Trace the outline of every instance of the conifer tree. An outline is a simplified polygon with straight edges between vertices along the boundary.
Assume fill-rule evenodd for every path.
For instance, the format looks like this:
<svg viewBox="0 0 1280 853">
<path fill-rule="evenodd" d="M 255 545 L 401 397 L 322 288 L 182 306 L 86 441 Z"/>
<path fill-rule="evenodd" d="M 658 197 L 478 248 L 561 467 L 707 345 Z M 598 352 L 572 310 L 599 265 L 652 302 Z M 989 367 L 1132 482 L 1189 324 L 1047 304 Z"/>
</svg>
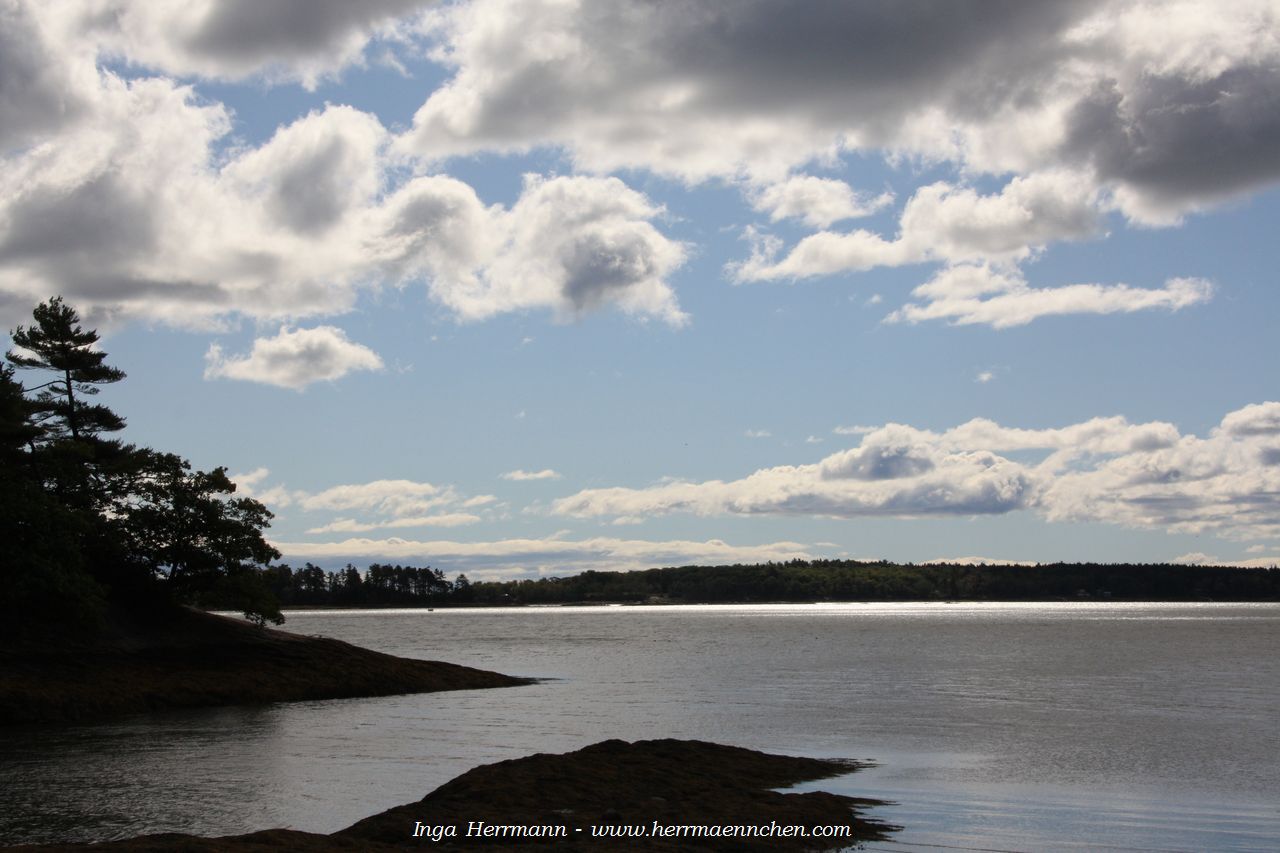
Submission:
<svg viewBox="0 0 1280 853">
<path fill-rule="evenodd" d="M 97 626 L 103 607 L 103 591 L 85 570 L 80 540 L 85 528 L 84 519 L 44 490 L 29 447 L 42 431 L 31 422 L 32 408 L 9 365 L 0 365 L 0 551 L 4 552 L 0 562 L 0 637 L 7 647 L 20 639 L 38 641 L 56 626 L 63 636 Z"/>
<path fill-rule="evenodd" d="M 106 364 L 96 331 L 83 329 L 77 312 L 57 297 L 33 309 L 34 324 L 12 331 L 13 345 L 0 372 L 0 540 L 22 568 L 20 584 L 0 575 L 0 588 L 20 591 L 0 608 L 0 623 L 7 618 L 21 629 L 39 604 L 78 603 L 89 618 L 106 599 L 141 610 L 173 602 L 238 607 L 257 622 L 282 621 L 278 605 L 258 568 L 281 556 L 261 535 L 272 517 L 266 507 L 249 497 L 234 497 L 235 487 L 222 468 L 201 472 L 177 455 L 134 446 L 101 436 L 123 429 L 125 420 L 105 406 L 87 402 L 102 386 L 122 380 L 125 372 Z M 15 381 L 13 368 L 51 372 L 54 379 L 25 389 Z"/>
<path fill-rule="evenodd" d="M 35 323 L 29 327 L 19 326 L 10 333 L 15 347 L 6 354 L 8 362 L 18 369 L 50 371 L 57 377 L 41 386 L 29 387 L 27 391 L 40 390 L 35 400 L 35 421 L 43 427 L 49 439 L 68 438 L 77 441 L 95 438 L 99 433 L 120 431 L 125 425 L 125 420 L 104 405 L 90 403 L 82 398 L 98 394 L 100 386 L 120 381 L 126 376 L 122 370 L 104 364 L 106 353 L 93 348 L 99 339 L 96 330 L 83 330 L 77 311 L 57 297 L 36 307 L 33 312 Z"/>
</svg>

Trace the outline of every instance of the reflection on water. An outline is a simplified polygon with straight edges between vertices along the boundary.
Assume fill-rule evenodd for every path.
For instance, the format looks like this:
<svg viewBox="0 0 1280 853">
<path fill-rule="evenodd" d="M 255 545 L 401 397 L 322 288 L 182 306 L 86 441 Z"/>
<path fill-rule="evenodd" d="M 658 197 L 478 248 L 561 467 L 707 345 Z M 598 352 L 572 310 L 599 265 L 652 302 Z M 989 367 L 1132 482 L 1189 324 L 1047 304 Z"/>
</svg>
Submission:
<svg viewBox="0 0 1280 853">
<path fill-rule="evenodd" d="M 695 737 L 780 752 L 878 759 L 881 767 L 838 782 L 854 793 L 898 800 L 883 816 L 908 828 L 891 847 L 936 843 L 1027 849 L 1061 848 L 1268 849 L 1280 848 L 1280 818 L 1273 793 L 1280 788 L 1280 605 L 855 605 L 328 612 L 291 613 L 289 630 L 333 636 L 391 653 L 556 679 L 528 687 L 143 716 L 109 724 L 8 730 L 0 734 L 5 787 L 0 793 L 0 840 L 109 838 L 168 829 L 218 835 L 279 825 L 330 832 L 376 811 L 416 799 L 471 766 L 540 751 L 564 751 L 606 738 Z"/>
<path fill-rule="evenodd" d="M 6 789 L 3 795 L 3 835 L 7 841 L 120 838 L 138 834 L 140 825 L 155 831 L 198 831 L 213 826 L 268 825 L 279 818 L 272 789 L 284 766 L 275 746 L 280 740 L 278 705 L 136 716 L 113 724 L 46 727 L 27 726 L 3 731 L 3 762 Z"/>
<path fill-rule="evenodd" d="M 941 848 L 998 851 L 1121 851 L 1150 850 L 1173 851 L 1242 850 L 1275 851 L 1280 837 L 1280 817 L 1275 803 L 1259 799 L 1214 799 L 1174 790 L 1138 794 L 1124 787 L 1071 788 L 1046 782 L 1032 786 L 969 781 L 936 781 L 924 786 L 905 781 L 897 768 L 921 761 L 926 764 L 951 763 L 951 756 L 887 754 L 880 766 L 851 776 L 797 786 L 794 791 L 823 790 L 864 797 L 875 796 L 894 804 L 874 811 L 877 816 L 905 827 L 891 842 L 868 845 L 865 849 L 934 853 Z"/>
</svg>

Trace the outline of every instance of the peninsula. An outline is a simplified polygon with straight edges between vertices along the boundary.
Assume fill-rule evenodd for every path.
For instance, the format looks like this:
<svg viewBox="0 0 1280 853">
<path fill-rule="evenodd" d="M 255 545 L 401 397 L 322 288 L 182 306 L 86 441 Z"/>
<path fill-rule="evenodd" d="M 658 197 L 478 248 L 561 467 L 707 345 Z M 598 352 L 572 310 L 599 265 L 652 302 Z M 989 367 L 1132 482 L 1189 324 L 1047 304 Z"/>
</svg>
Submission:
<svg viewBox="0 0 1280 853">
<path fill-rule="evenodd" d="M 0 724 L 82 721 L 130 713 L 177 708 L 371 696 L 522 685 L 532 681 L 444 662 L 408 659 L 368 650 L 332 638 L 310 637 L 253 625 L 245 621 L 183 608 L 173 608 L 144 618 L 132 613 L 111 613 L 104 630 L 86 639 L 9 643 L 0 654 Z"/>
</svg>

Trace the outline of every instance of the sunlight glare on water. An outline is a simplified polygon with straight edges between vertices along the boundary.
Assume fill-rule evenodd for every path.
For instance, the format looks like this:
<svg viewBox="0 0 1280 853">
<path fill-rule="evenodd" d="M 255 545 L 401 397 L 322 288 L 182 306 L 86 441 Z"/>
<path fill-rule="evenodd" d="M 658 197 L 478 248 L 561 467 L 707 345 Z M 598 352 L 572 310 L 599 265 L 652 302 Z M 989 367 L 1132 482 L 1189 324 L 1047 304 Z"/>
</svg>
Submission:
<svg viewBox="0 0 1280 853">
<path fill-rule="evenodd" d="M 877 760 L 879 767 L 815 787 L 895 800 L 879 816 L 907 826 L 890 847 L 937 844 L 1014 849 L 1280 849 L 1280 818 L 1273 793 L 1280 788 L 1280 607 L 1273 604 L 919 604 L 308 611 L 289 614 L 288 630 L 339 638 L 382 651 L 549 679 L 527 687 L 144 715 L 97 725 L 30 727 L 0 734 L 7 785 L 0 797 L 0 838 L 6 841 L 102 839 L 166 830 L 220 835 L 280 825 L 328 833 L 384 808 L 415 800 L 472 766 L 540 751 L 565 751 L 608 738 L 697 738 L 780 752 Z"/>
</svg>

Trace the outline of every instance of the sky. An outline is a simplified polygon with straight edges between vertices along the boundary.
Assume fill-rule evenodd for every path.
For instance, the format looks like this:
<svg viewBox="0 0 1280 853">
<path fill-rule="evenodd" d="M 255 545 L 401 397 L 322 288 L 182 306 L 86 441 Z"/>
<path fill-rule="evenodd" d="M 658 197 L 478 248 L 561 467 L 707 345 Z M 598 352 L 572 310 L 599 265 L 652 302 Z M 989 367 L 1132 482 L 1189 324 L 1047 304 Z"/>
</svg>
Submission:
<svg viewBox="0 0 1280 853">
<path fill-rule="evenodd" d="M 314 0 L 0 0 L 0 326 L 10 331 L 55 294 L 75 306 L 127 379 L 98 397 L 129 420 L 122 438 L 228 469 L 240 488 L 276 513 L 268 536 L 291 563 L 410 562 L 486 580 L 658 566 L 815 558 L 1272 564 L 1280 560 L 1280 287 L 1280 2 L 1260 2 L 653 2 Z"/>
</svg>

